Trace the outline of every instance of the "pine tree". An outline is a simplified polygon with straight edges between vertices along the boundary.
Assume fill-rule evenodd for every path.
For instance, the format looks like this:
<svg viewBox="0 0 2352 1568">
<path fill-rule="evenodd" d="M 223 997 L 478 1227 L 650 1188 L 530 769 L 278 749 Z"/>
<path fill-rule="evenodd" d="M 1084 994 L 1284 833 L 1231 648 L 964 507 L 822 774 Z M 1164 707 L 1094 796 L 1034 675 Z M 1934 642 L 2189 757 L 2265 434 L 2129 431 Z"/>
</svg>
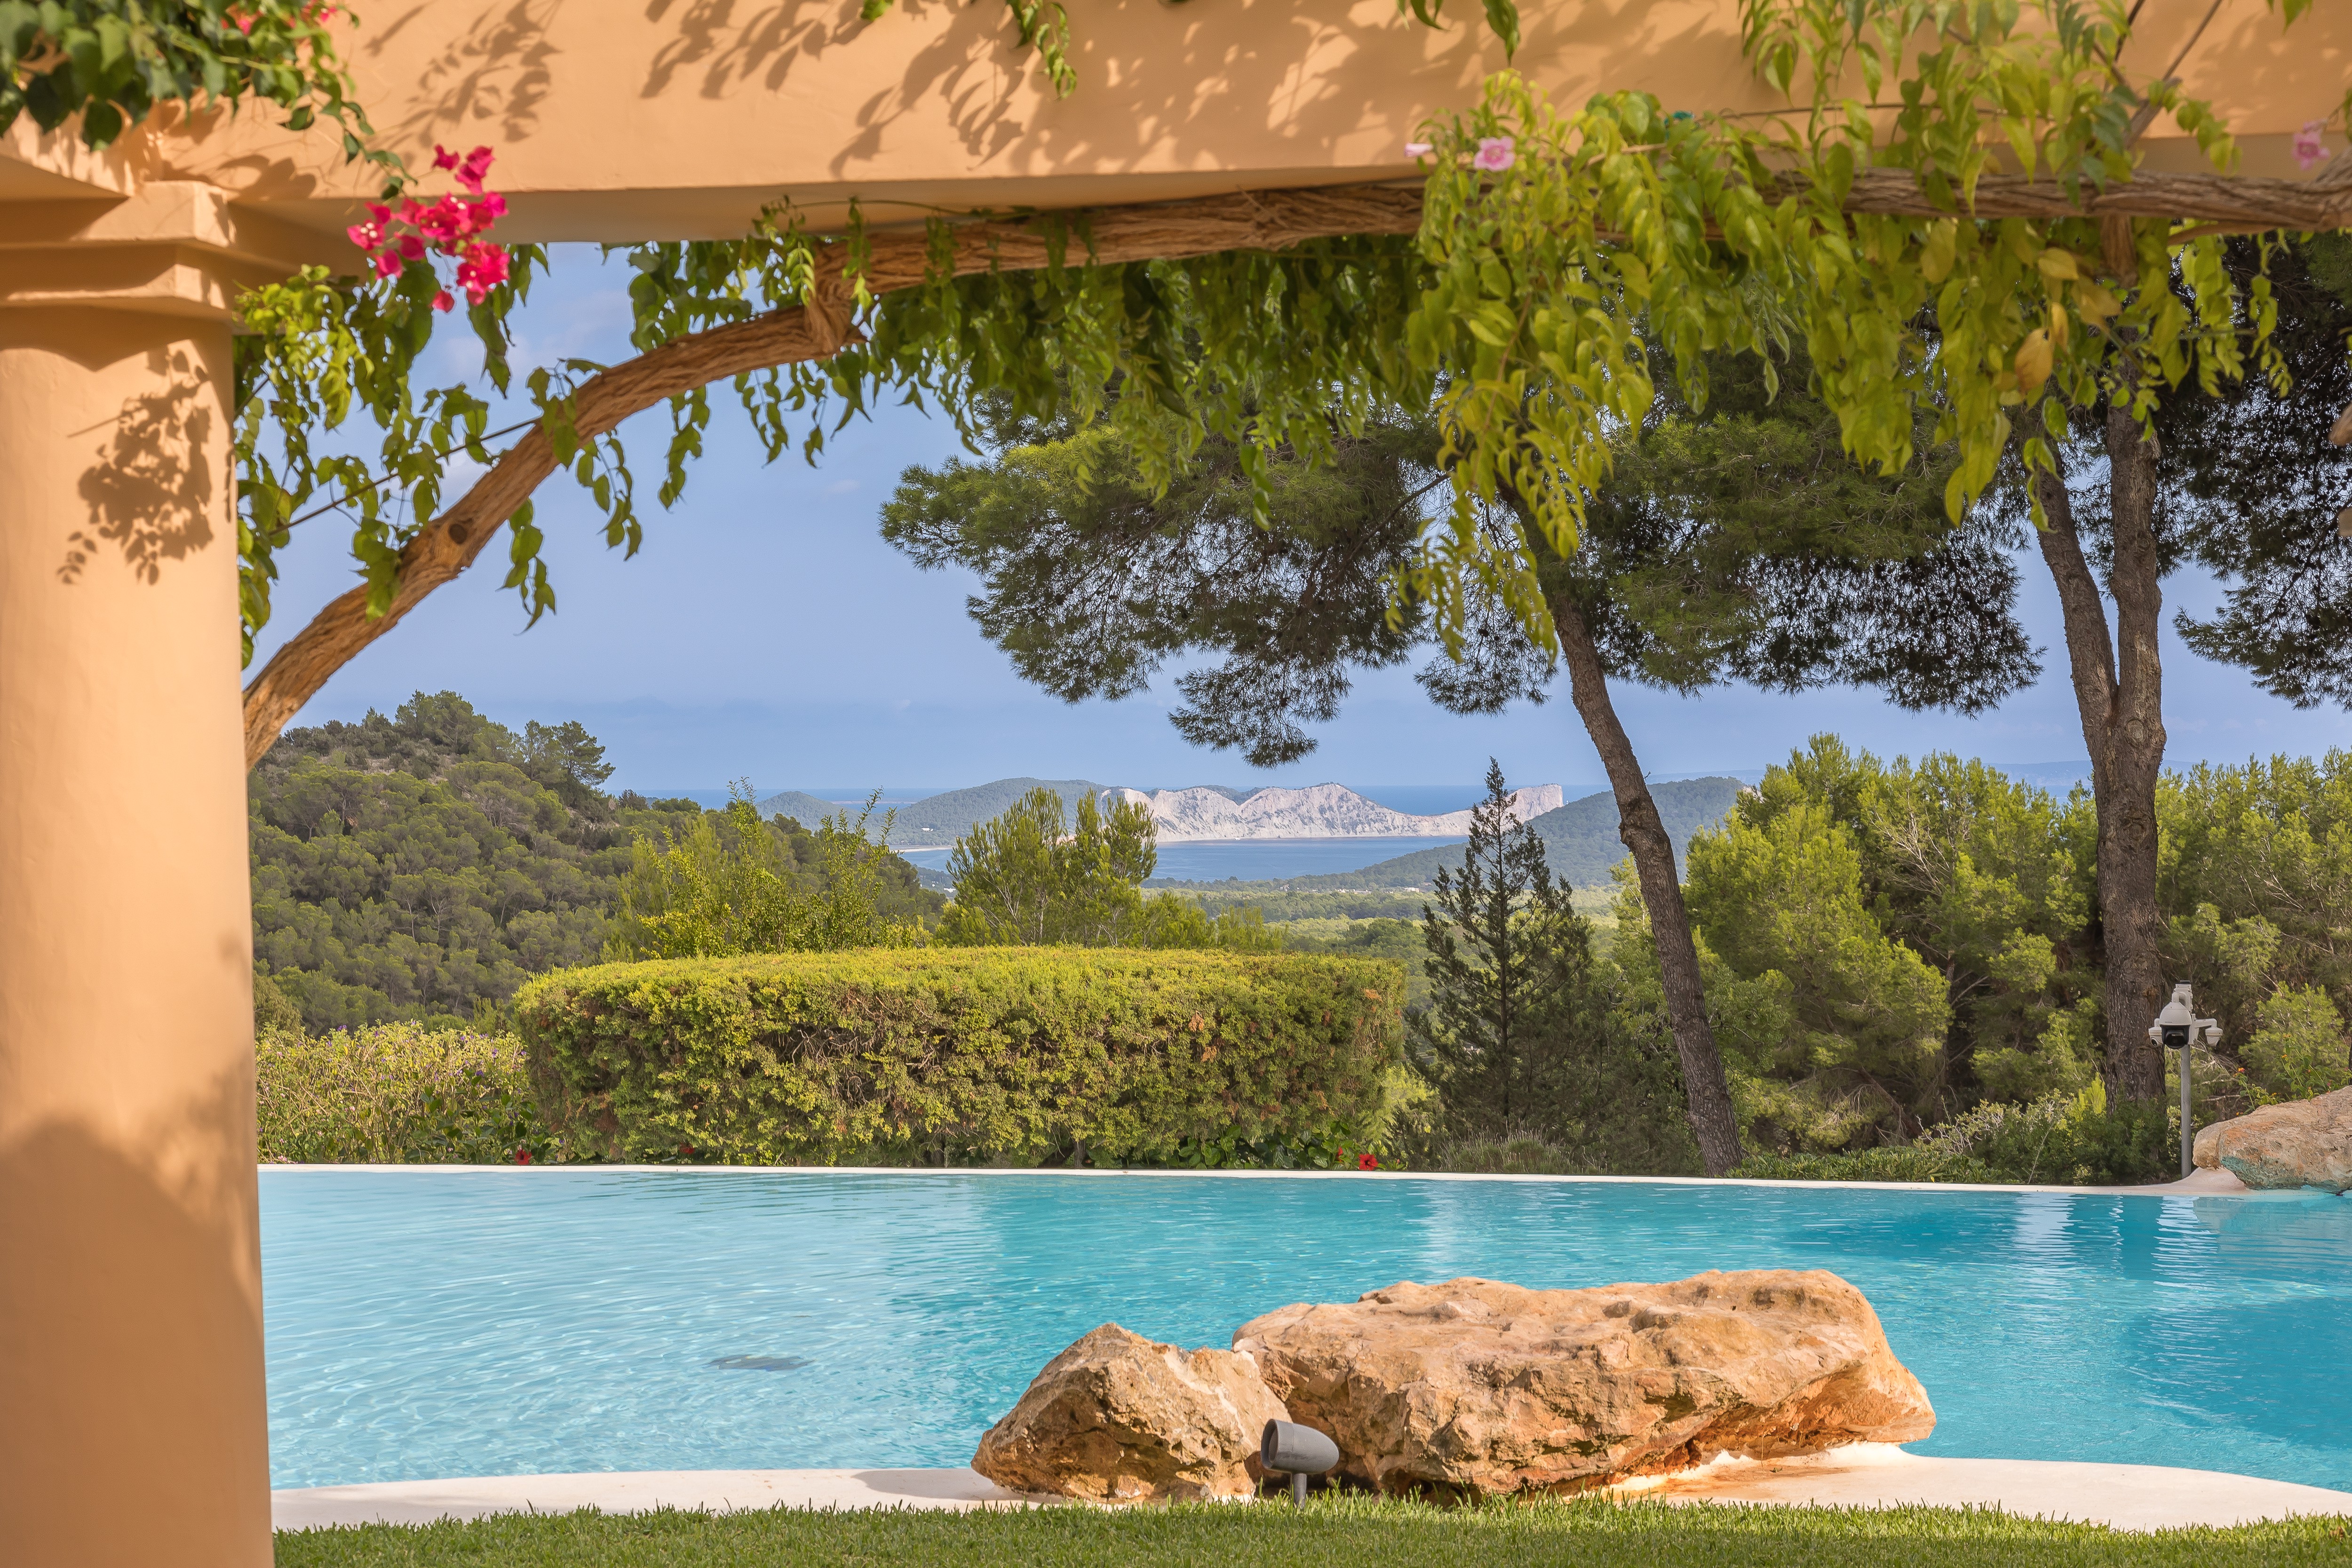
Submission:
<svg viewBox="0 0 2352 1568">
<path fill-rule="evenodd" d="M 1490 758 L 1485 799 L 1473 810 L 1470 837 L 1461 869 L 1438 868 L 1432 900 L 1423 910 L 1430 1003 L 1416 1019 L 1414 1031 L 1456 1131 L 1504 1135 L 1527 1129 L 1551 1087 L 1552 1056 L 1570 966 L 1561 963 L 1561 929 L 1577 923 L 1563 889 L 1551 879 L 1541 839 L 1516 820 L 1499 764 Z"/>
</svg>

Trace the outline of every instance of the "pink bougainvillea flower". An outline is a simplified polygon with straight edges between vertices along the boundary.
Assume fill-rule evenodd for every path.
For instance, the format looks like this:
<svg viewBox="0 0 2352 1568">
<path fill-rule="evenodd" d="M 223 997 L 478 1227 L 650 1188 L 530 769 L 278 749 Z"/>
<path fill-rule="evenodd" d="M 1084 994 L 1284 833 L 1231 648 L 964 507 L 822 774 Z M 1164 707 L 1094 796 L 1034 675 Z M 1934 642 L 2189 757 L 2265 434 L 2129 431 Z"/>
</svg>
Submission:
<svg viewBox="0 0 2352 1568">
<path fill-rule="evenodd" d="M 458 154 L 451 152 L 440 144 L 436 142 L 435 147 L 434 167 L 437 170 L 446 171 L 457 168 L 460 161 Z"/>
<path fill-rule="evenodd" d="M 470 224 L 466 207 L 454 197 L 445 196 L 429 207 L 420 209 L 411 218 L 425 239 L 437 246 L 449 247 L 469 229 Z"/>
<path fill-rule="evenodd" d="M 1482 138 L 1473 160 L 1473 166 L 1482 171 L 1493 173 L 1505 171 L 1512 167 L 1516 161 L 1515 142 L 1509 137 Z"/>
<path fill-rule="evenodd" d="M 402 235 L 396 243 L 397 251 L 404 259 L 415 260 L 423 258 L 426 253 L 426 247 L 424 240 L 415 234 Z"/>
<path fill-rule="evenodd" d="M 1404 151 L 1408 157 L 1418 158 L 1429 155 L 1434 150 L 1432 142 L 1416 141 L 1405 142 Z"/>
<path fill-rule="evenodd" d="M 446 312 L 453 310 L 455 302 L 454 298 L 448 290 L 445 289 L 436 292 L 431 303 L 434 310 L 441 312 Z"/>
<path fill-rule="evenodd" d="M 2315 121 L 2306 123 L 2293 139 L 2293 151 L 2300 167 L 2309 169 L 2333 156 L 2323 141 L 2324 122 Z"/>
<path fill-rule="evenodd" d="M 489 289 L 509 280 L 510 258 L 503 247 L 493 243 L 477 242 L 466 247 L 463 260 L 457 272 L 457 279 L 474 303 L 479 304 Z"/>
<path fill-rule="evenodd" d="M 380 223 L 370 223 L 352 226 L 347 228 L 347 236 L 354 246 L 363 251 L 373 252 L 383 241 L 383 231 Z"/>
<path fill-rule="evenodd" d="M 395 254 L 385 252 L 375 255 L 372 260 L 376 275 L 381 279 L 387 279 L 397 275 L 404 269 L 402 261 Z"/>
</svg>

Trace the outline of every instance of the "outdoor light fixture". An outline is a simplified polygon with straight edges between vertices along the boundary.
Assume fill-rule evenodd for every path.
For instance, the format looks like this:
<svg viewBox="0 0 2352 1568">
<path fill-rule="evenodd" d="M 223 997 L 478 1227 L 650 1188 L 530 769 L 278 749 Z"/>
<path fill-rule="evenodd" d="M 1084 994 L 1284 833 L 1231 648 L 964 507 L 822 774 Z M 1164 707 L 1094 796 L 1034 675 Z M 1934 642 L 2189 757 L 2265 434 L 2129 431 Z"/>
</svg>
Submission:
<svg viewBox="0 0 2352 1568">
<path fill-rule="evenodd" d="M 1335 1442 L 1328 1435 L 1309 1426 L 1270 1419 L 1264 1428 L 1261 1445 L 1261 1464 L 1269 1471 L 1289 1473 L 1291 1479 L 1291 1496 L 1294 1506 L 1304 1505 L 1309 1476 L 1325 1474 L 1339 1466 L 1340 1455 Z"/>
<path fill-rule="evenodd" d="M 2210 1049 L 2221 1039 L 2221 1028 L 2216 1019 L 2195 1017 L 2190 985 L 2186 982 L 2175 984 L 2171 998 L 2148 1029 L 2148 1037 L 2162 1048 L 2180 1051 L 2181 1114 L 2180 1122 L 2181 1173 L 2185 1179 L 2193 1172 L 2190 1052 L 2192 1046 L 2200 1044 Z"/>
</svg>

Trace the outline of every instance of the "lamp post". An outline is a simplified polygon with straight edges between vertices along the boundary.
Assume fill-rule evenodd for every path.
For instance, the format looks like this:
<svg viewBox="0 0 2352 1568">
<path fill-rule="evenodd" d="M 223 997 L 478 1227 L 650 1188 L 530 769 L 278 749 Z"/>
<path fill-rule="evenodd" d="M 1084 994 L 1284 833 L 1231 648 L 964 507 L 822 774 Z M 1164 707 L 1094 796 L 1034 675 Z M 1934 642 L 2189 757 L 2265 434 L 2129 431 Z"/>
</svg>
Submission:
<svg viewBox="0 0 2352 1568">
<path fill-rule="evenodd" d="M 2180 1152 L 2182 1178 L 2187 1178 L 2193 1172 L 2193 1131 L 2191 1100 L 2191 1047 L 2200 1043 L 2210 1049 L 2221 1037 L 2218 1019 L 2195 1017 L 2191 997 L 2192 986 L 2186 982 L 2175 984 L 2170 999 L 2148 1029 L 2148 1037 L 2162 1048 L 2180 1051 Z"/>
</svg>

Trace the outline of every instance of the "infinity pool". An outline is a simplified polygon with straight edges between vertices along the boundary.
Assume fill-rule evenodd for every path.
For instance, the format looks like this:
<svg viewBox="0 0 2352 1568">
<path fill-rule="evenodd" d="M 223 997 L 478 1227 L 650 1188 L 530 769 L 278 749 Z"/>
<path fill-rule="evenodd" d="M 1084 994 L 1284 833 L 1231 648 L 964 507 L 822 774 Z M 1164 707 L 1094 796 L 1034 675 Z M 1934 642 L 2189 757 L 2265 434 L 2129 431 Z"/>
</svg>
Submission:
<svg viewBox="0 0 2352 1568">
<path fill-rule="evenodd" d="M 1395 1281 L 1478 1275 L 1545 1289 L 1675 1279 L 1710 1268 L 1829 1268 L 1864 1289 L 1940 1415 L 1924 1454 L 2188 1465 L 2352 1489 L 2352 1200 L 2308 1194 L 2193 1198 L 1545 1181 L 569 1171 L 262 1172 L 261 1195 L 274 1485 L 287 1487 L 475 1475 L 594 1470 L 959 1465 L 1049 1357 L 1106 1320 L 1181 1345 L 1226 1344 L 1241 1321 L 1291 1300 L 1345 1300 Z"/>
</svg>

